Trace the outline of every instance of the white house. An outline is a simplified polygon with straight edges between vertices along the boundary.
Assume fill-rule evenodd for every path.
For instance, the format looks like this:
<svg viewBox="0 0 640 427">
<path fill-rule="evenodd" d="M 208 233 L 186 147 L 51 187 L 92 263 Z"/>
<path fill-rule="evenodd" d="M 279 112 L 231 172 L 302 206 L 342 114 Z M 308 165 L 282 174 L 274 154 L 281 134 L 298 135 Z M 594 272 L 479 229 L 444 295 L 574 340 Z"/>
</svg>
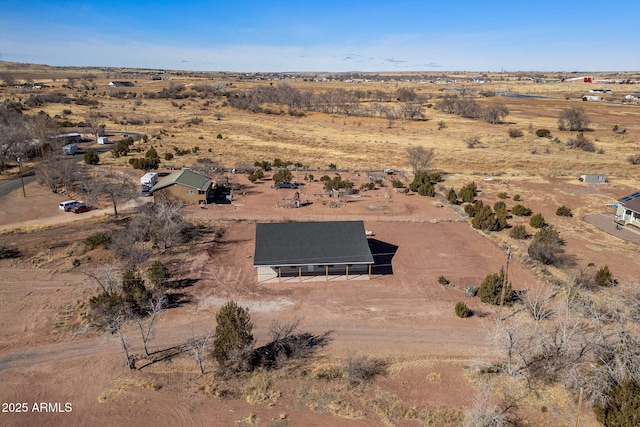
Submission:
<svg viewBox="0 0 640 427">
<path fill-rule="evenodd" d="M 618 200 L 619 203 L 617 208 L 616 217 L 617 221 L 622 221 L 625 225 L 630 224 L 640 227 L 640 191 L 639 191 L 622 198 Z"/>
</svg>

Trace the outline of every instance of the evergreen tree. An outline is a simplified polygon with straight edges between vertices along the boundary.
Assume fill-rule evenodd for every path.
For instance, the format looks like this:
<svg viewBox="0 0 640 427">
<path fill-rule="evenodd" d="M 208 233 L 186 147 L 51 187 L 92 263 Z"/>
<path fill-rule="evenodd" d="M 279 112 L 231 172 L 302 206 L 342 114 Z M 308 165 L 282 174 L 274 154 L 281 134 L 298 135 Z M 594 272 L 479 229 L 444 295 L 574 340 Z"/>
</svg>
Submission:
<svg viewBox="0 0 640 427">
<path fill-rule="evenodd" d="M 250 317 L 248 308 L 239 307 L 235 301 L 229 301 L 220 309 L 216 316 L 217 326 L 216 325 L 213 355 L 218 363 L 221 367 L 235 371 L 243 370 L 248 365 L 253 343 L 253 337 L 252 333 L 253 325 Z"/>
<path fill-rule="evenodd" d="M 501 268 L 499 273 L 487 275 L 478 289 L 477 295 L 478 295 L 483 303 L 495 305 L 500 305 L 502 297 L 503 289 L 504 286 L 504 303 L 510 303 L 514 297 L 514 293 L 509 282 L 507 282 L 505 287 L 505 275 L 504 268 Z"/>
</svg>

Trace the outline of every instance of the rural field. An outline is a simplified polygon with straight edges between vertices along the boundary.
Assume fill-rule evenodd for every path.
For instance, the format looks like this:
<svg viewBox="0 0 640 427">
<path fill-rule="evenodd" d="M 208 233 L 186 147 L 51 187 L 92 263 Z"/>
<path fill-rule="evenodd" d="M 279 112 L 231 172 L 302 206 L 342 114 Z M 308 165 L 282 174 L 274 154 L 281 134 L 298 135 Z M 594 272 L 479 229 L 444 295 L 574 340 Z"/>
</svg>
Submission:
<svg viewBox="0 0 640 427">
<path fill-rule="evenodd" d="M 176 425 L 343 426 L 600 425 L 611 392 L 640 376 L 639 228 L 614 224 L 617 200 L 640 190 L 640 111 L 638 75 L 629 73 L 592 74 L 593 83 L 585 83 L 580 73 L 269 74 L 197 73 L 150 70 L 54 67 L 0 62 L 0 149 L 0 364 L 0 425 Z M 372 241 L 384 248 L 389 263 L 368 277 L 339 277 L 315 281 L 298 277 L 259 283 L 253 263 L 257 222 L 362 220 Z M 91 199 L 91 184 L 106 175 L 129 177 L 137 184 L 145 170 L 132 168 L 132 158 L 148 158 L 153 147 L 163 174 L 188 167 L 232 188 L 230 204 L 182 205 L 172 215 L 146 226 L 145 215 L 155 215 L 153 198 L 135 194 L 116 203 L 101 193 Z M 247 309 L 253 325 L 252 349 L 268 349 L 290 325 L 290 336 L 309 340 L 300 357 L 288 353 L 274 365 L 225 372 L 212 354 L 217 315 L 230 300 Z M 168 302 L 161 311 L 123 314 L 113 328 L 100 327 L 95 310 L 99 296 L 118 294 L 126 271 Z M 20 164 L 9 148 L 12 134 L 46 141 L 50 149 L 25 150 Z M 549 259 L 531 251 L 542 230 L 560 233 Z M 55 135 L 80 132 L 79 154 L 64 157 Z M 86 198 L 92 210 L 77 214 L 57 209 L 60 201 Z M 276 189 L 272 177 L 286 168 L 299 189 Z M 492 303 L 483 302 L 481 284 L 493 274 L 499 287 Z M 587 118 L 587 122 L 559 130 L 559 118 L 568 110 Z M 180 230 L 160 243 L 153 227 L 181 223 Z M 326 184 L 336 179 L 350 182 L 357 191 L 326 191 Z M 152 266 L 163 265 L 167 273 L 162 286 L 153 281 Z M 606 181 L 595 183 L 578 180 L 584 174 L 606 175 Z M 477 218 L 485 207 L 494 221 L 487 227 Z M 477 187 L 468 201 L 461 195 L 471 182 Z M 89 151 L 98 154 L 98 164 L 86 164 Z M 459 302 L 467 305 L 469 318 L 456 312 Z M 495 220 L 502 201 L 506 225 Z M 412 187 L 422 171 L 428 182 Z M 110 145 L 97 144 L 98 135 L 108 137 Z M 604 268 L 612 275 L 599 287 Z M 512 424 L 481 424 L 490 418 Z M 411 152 L 428 157 L 422 164 Z M 544 224 L 532 225 L 539 213 Z M 571 214 L 559 215 L 563 205 Z"/>
</svg>

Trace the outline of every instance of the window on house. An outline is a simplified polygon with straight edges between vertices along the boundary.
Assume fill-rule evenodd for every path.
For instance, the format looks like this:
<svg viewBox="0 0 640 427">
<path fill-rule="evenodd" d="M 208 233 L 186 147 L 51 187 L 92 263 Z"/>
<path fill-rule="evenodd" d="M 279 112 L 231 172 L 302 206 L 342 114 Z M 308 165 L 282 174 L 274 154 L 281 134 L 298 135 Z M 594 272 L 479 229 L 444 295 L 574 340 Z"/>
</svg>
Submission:
<svg viewBox="0 0 640 427">
<path fill-rule="evenodd" d="M 192 195 L 194 194 L 193 191 L 194 190 L 187 190 L 186 193 L 188 195 Z"/>
</svg>

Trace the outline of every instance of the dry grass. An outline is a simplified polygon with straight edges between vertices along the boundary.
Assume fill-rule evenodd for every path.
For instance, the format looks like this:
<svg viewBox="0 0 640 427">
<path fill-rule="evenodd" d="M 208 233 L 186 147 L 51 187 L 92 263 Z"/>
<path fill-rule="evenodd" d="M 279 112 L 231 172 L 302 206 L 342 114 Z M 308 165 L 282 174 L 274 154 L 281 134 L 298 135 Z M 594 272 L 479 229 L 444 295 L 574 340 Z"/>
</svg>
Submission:
<svg viewBox="0 0 640 427">
<path fill-rule="evenodd" d="M 177 167 L 194 164 L 199 159 L 205 158 L 229 168 L 239 164 L 277 157 L 301 162 L 315 168 L 326 168 L 330 162 L 341 168 L 384 168 L 407 169 L 404 150 L 413 144 L 437 148 L 433 167 L 458 174 L 494 175 L 499 172 L 512 176 L 569 176 L 595 170 L 624 179 L 632 179 L 639 171 L 625 160 L 638 150 L 640 108 L 613 103 L 584 103 L 580 97 L 595 85 L 580 83 L 557 83 L 539 84 L 527 81 L 501 81 L 502 75 L 492 74 L 493 82 L 484 84 L 456 83 L 455 87 L 464 87 L 474 95 L 482 91 L 510 91 L 546 97 L 535 99 L 496 97 L 475 99 L 480 105 L 502 102 L 511 110 L 505 124 L 493 125 L 444 113 L 425 105 L 436 104 L 445 91 L 442 85 L 404 82 L 374 83 L 356 86 L 336 81 L 319 83 L 298 81 L 286 82 L 299 89 L 320 92 L 332 88 L 369 91 L 381 90 L 393 94 L 398 86 L 411 88 L 424 97 L 423 110 L 427 120 L 416 122 L 395 121 L 389 129 L 387 119 L 377 118 L 335 116 L 312 112 L 301 118 L 284 115 L 253 114 L 223 105 L 223 100 L 192 98 L 181 100 L 143 98 L 143 92 L 157 92 L 170 85 L 165 81 L 139 81 L 136 87 L 126 90 L 136 94 L 136 98 L 122 99 L 104 96 L 109 78 L 97 75 L 98 90 L 88 92 L 100 101 L 98 109 L 77 105 L 47 104 L 42 109 L 53 116 L 68 108 L 73 114 L 64 117 L 74 122 L 83 121 L 89 114 L 97 111 L 104 116 L 107 131 L 139 132 L 151 136 L 148 143 L 135 143 L 144 152 L 153 144 L 162 157 L 176 147 L 182 149 L 200 148 L 199 153 L 175 157 L 161 166 Z M 584 153 L 562 147 L 574 133 L 557 131 L 557 118 L 560 110 L 577 105 L 584 107 L 592 122 L 588 135 L 606 154 Z M 174 77 L 170 83 L 177 86 L 186 84 L 209 85 L 221 81 L 234 84 L 228 88 L 233 91 L 265 86 L 270 82 L 239 80 L 238 76 L 220 75 L 209 78 Z M 106 152 L 100 160 L 103 165 L 126 165 L 128 158 L 116 159 Z M 538 137 L 528 129 L 548 128 L 560 142 Z M 464 142 L 469 136 L 477 136 L 483 142 L 471 151 Z M 142 120 L 144 124 L 123 126 L 118 123 L 125 118 Z M 60 88 L 62 82 L 51 82 L 59 90 L 77 96 L 81 91 Z M 516 139 L 509 138 L 509 129 L 521 130 L 524 136 Z M 614 92 L 618 99 L 630 87 L 617 85 Z M 613 123 L 628 130 L 622 135 L 611 131 Z M 5 95 L 26 95 L 18 90 L 7 88 Z M 447 128 L 439 129 L 441 121 Z M 470 77 L 462 73 L 459 78 Z M 215 138 L 220 133 L 224 139 Z M 24 70 L 35 74 L 39 71 Z"/>
<path fill-rule="evenodd" d="M 113 398 L 118 395 L 122 394 L 134 387 L 136 387 L 147 390 L 158 390 L 162 387 L 158 383 L 151 381 L 136 380 L 131 378 L 121 378 L 113 382 L 110 388 L 101 393 L 98 398 L 99 403 L 103 403 Z"/>
</svg>

